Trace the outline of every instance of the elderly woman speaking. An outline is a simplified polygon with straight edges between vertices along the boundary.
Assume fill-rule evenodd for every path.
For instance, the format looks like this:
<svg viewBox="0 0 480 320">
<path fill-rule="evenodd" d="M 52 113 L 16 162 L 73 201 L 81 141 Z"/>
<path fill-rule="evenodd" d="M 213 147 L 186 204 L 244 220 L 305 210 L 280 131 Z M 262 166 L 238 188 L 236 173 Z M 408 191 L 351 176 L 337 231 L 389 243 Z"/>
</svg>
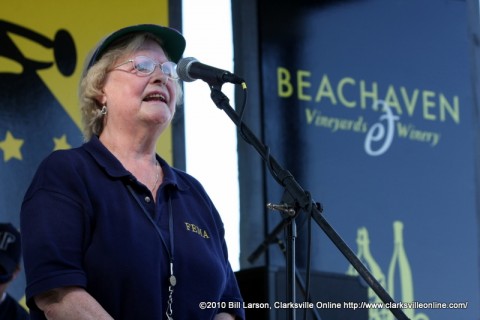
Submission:
<svg viewBox="0 0 480 320">
<path fill-rule="evenodd" d="M 228 260 L 223 223 L 214 205 L 199 182 L 186 173 L 171 167 L 156 152 L 156 145 L 159 137 L 172 120 L 180 93 L 176 65 L 185 50 L 185 40 L 181 34 L 167 27 L 146 24 L 126 27 L 107 36 L 94 49 L 83 74 L 80 89 L 80 102 L 84 125 L 85 144 L 77 148 L 54 152 L 41 163 L 25 196 L 21 213 L 21 225 L 24 247 L 24 261 L 27 281 L 26 296 L 32 319 L 125 319 L 132 320 L 193 319 L 243 319 L 244 314 L 240 292 Z"/>
</svg>

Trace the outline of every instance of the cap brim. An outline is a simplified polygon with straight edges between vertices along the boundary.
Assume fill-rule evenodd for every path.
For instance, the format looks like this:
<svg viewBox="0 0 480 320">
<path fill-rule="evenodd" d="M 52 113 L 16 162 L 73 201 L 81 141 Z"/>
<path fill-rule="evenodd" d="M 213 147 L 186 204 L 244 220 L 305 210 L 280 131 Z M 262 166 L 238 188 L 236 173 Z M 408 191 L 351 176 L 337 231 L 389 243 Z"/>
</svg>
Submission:
<svg viewBox="0 0 480 320">
<path fill-rule="evenodd" d="M 153 24 L 139 24 L 120 29 L 112 33 L 103 39 L 92 55 L 87 66 L 87 70 L 98 61 L 112 43 L 124 36 L 130 33 L 147 32 L 152 34 L 162 40 L 164 49 L 169 57 L 173 62 L 178 63 L 183 54 L 186 44 L 184 37 L 175 29 Z"/>
</svg>

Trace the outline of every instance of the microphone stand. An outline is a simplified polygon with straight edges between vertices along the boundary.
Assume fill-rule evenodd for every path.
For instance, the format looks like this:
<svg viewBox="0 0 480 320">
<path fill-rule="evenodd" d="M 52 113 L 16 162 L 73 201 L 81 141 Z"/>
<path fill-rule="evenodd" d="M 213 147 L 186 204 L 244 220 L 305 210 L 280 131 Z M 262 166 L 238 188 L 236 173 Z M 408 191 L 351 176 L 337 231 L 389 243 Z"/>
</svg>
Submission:
<svg viewBox="0 0 480 320">
<path fill-rule="evenodd" d="M 298 213 L 302 210 L 311 216 L 334 244 L 384 303 L 390 305 L 389 309 L 394 316 L 399 320 L 410 320 L 400 308 L 393 308 L 395 302 L 393 299 L 373 276 L 338 234 L 330 225 L 321 214 L 322 211 L 320 206 L 312 201 L 310 194 L 301 187 L 290 172 L 281 167 L 275 158 L 271 156 L 268 149 L 243 122 L 238 114 L 229 104 L 229 100 L 221 90 L 222 83 L 218 81 L 212 83 L 208 83 L 211 90 L 211 99 L 219 109 L 223 110 L 239 129 L 242 136 L 247 142 L 253 146 L 266 163 L 276 181 L 285 188 L 285 195 L 292 199 L 292 203 L 288 203 L 287 206 L 291 206 L 295 211 L 295 215 L 286 223 L 289 225 L 288 237 L 290 242 L 287 246 L 288 257 L 287 266 L 291 269 L 286 272 L 289 279 L 287 282 L 287 297 L 289 302 L 295 302 L 294 279 L 295 275 L 294 244 L 294 239 L 296 230 L 294 220 Z M 295 320 L 295 310 L 290 307 L 289 319 Z M 275 228 L 275 232 L 279 232 L 280 228 Z"/>
<path fill-rule="evenodd" d="M 295 284 L 293 280 L 294 279 L 304 297 L 308 302 L 312 303 L 311 298 L 305 287 L 306 286 L 292 261 L 296 261 L 295 256 L 295 248 L 294 243 L 296 236 L 296 224 L 295 219 L 299 212 L 294 209 L 290 206 L 285 204 L 277 205 L 269 203 L 266 207 L 272 210 L 276 210 L 282 212 L 283 219 L 248 258 L 249 263 L 254 263 L 263 252 L 267 249 L 270 244 L 277 243 L 281 251 L 284 255 L 288 263 L 286 269 L 287 280 L 286 293 L 287 301 L 296 301 L 295 294 Z M 277 234 L 279 233 L 287 227 L 287 246 L 278 238 Z M 311 308 L 310 310 L 316 320 L 322 320 L 316 308 Z M 290 318 L 294 318 L 296 316 L 292 307 L 288 310 Z M 288 202 L 285 195 L 282 200 L 282 203 Z"/>
</svg>

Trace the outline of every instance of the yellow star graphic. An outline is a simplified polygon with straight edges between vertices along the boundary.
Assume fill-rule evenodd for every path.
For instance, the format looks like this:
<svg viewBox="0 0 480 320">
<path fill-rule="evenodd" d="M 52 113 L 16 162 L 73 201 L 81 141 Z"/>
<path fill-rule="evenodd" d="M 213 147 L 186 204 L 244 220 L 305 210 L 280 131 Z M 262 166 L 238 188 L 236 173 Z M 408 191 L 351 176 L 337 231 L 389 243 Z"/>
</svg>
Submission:
<svg viewBox="0 0 480 320">
<path fill-rule="evenodd" d="M 20 149 L 24 142 L 24 140 L 20 139 L 16 139 L 11 133 L 10 131 L 7 131 L 6 135 L 5 140 L 1 141 L 0 144 L 0 149 L 2 149 L 4 154 L 4 162 L 6 162 L 13 158 L 18 158 L 16 159 L 22 160 L 22 155 Z"/>
<path fill-rule="evenodd" d="M 58 138 L 53 138 L 55 146 L 54 147 L 54 151 L 57 150 L 66 149 L 70 149 L 71 147 L 67 141 L 67 138 L 65 134 Z"/>
</svg>

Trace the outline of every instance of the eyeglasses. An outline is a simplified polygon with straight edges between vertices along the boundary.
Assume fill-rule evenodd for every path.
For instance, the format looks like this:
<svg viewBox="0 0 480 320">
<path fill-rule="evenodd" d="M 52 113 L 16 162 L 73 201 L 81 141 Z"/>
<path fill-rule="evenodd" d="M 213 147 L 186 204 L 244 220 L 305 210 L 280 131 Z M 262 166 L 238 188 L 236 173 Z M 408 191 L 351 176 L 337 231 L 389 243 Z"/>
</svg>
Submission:
<svg viewBox="0 0 480 320">
<path fill-rule="evenodd" d="M 143 76 L 147 76 L 153 73 L 157 65 L 163 73 L 169 78 L 173 80 L 178 80 L 179 78 L 177 71 L 177 65 L 173 62 L 169 61 L 162 63 L 157 63 L 149 57 L 143 56 L 137 56 L 132 59 L 126 61 L 113 68 L 116 69 L 126 64 L 131 63 L 134 69 L 138 71 L 136 75 Z"/>
</svg>

